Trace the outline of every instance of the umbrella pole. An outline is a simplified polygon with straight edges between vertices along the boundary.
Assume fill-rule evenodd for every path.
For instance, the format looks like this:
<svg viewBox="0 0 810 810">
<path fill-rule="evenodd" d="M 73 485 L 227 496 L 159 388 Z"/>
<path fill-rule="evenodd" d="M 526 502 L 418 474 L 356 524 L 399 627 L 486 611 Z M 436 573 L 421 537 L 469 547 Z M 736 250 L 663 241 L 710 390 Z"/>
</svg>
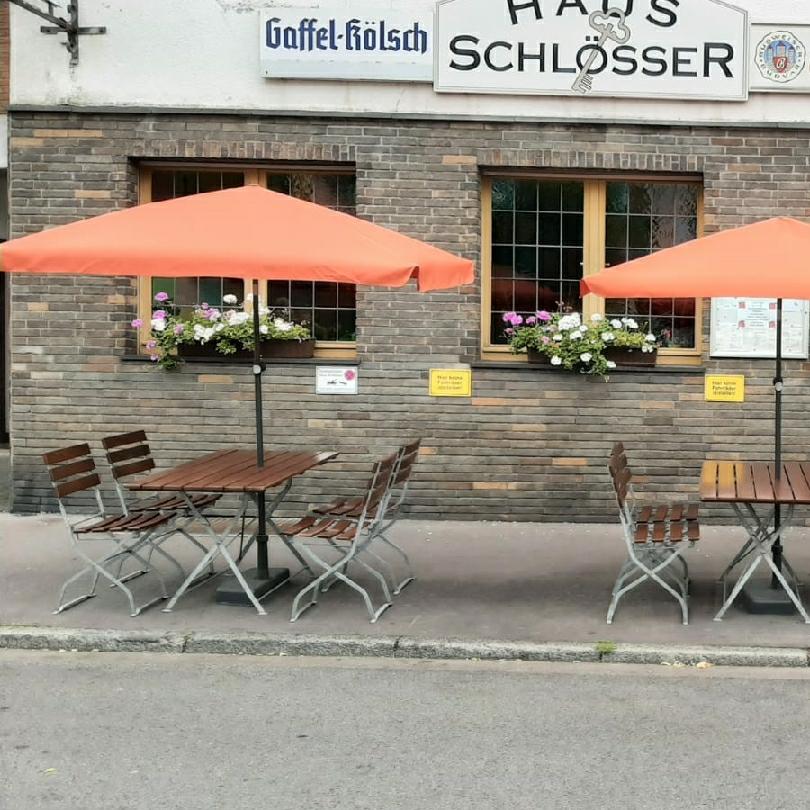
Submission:
<svg viewBox="0 0 810 810">
<path fill-rule="evenodd" d="M 256 449 L 257 467 L 264 467 L 263 405 L 262 392 L 262 375 L 265 368 L 261 358 L 260 343 L 260 307 L 258 291 L 258 281 L 254 279 L 252 284 L 253 304 L 254 362 L 253 366 L 256 434 Z M 264 491 L 257 494 L 257 575 L 259 579 L 267 579 L 269 574 L 268 541 L 266 522 L 266 500 Z"/>
<path fill-rule="evenodd" d="M 244 579 L 254 596 L 259 599 L 275 590 L 290 578 L 290 571 L 286 568 L 269 568 L 266 502 L 265 492 L 256 493 L 257 517 L 256 543 L 257 547 L 257 565 L 255 569 L 243 572 Z M 265 465 L 264 451 L 262 377 L 265 367 L 261 357 L 260 342 L 260 305 L 258 291 L 258 281 L 254 279 L 252 288 L 253 296 L 253 322 L 254 344 L 253 368 L 255 400 L 256 446 L 256 458 L 257 468 Z M 251 605 L 250 599 L 234 577 L 226 577 L 217 590 L 216 601 L 223 604 L 236 605 Z"/>
<path fill-rule="evenodd" d="M 780 297 L 777 302 L 776 371 L 773 383 L 775 391 L 775 475 L 777 480 L 781 479 L 782 469 L 782 397 L 783 393 L 782 360 L 783 306 L 783 301 Z M 782 571 L 782 544 L 780 539 L 773 545 L 773 561 L 778 569 Z M 774 527 L 777 532 L 781 525 L 781 506 L 776 503 L 774 513 Z M 776 589 L 780 587 L 775 574 L 772 578 L 772 588 Z"/>
</svg>

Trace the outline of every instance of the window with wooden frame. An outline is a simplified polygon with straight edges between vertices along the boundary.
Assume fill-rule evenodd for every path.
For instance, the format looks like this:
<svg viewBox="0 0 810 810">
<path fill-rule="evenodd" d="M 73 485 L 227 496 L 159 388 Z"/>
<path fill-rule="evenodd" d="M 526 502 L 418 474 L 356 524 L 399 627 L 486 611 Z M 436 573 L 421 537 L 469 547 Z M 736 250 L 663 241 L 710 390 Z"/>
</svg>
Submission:
<svg viewBox="0 0 810 810">
<path fill-rule="evenodd" d="M 260 184 L 271 189 L 351 214 L 355 213 L 355 174 L 353 168 L 344 166 L 268 165 L 254 166 L 218 164 L 161 164 L 141 165 L 139 183 L 139 202 L 145 203 L 251 184 Z M 352 358 L 355 354 L 356 295 L 354 285 L 307 282 L 273 281 L 260 286 L 260 297 L 267 306 L 289 311 L 291 319 L 309 324 L 316 341 L 316 356 Z M 224 295 L 233 294 L 241 301 L 250 293 L 251 280 L 217 277 L 175 278 L 153 277 L 140 279 L 139 315 L 146 325 L 150 322 L 155 294 L 166 292 L 178 312 L 190 311 L 204 302 L 215 307 L 222 307 Z M 142 346 L 149 340 L 148 326 L 140 334 Z"/>
<path fill-rule="evenodd" d="M 603 299 L 590 295 L 581 300 L 578 286 L 582 276 L 695 238 L 702 233 L 702 182 L 694 177 L 582 177 L 534 172 L 485 174 L 482 179 L 482 355 L 487 359 L 517 360 L 508 347 L 502 315 L 510 310 L 526 316 L 540 309 L 551 311 L 568 308 L 583 312 L 586 318 L 595 313 L 616 317 L 630 316 L 647 326 L 660 339 L 659 364 L 700 363 L 701 300 L 697 299 Z"/>
</svg>

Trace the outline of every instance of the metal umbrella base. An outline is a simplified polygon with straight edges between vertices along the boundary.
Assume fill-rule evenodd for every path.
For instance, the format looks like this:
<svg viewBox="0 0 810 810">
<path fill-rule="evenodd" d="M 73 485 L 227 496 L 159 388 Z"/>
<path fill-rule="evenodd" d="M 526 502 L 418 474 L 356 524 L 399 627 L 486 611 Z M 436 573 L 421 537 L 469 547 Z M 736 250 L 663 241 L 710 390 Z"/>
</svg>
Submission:
<svg viewBox="0 0 810 810">
<path fill-rule="evenodd" d="M 264 572 L 254 568 L 242 572 L 245 581 L 249 589 L 258 601 L 262 599 L 281 587 L 290 580 L 290 570 L 286 568 L 271 568 Z M 253 604 L 249 597 L 234 575 L 230 575 L 222 578 L 221 582 L 216 591 L 216 603 L 235 606 L 249 606 Z"/>
<path fill-rule="evenodd" d="M 738 598 L 738 603 L 740 607 L 750 614 L 761 615 L 795 615 L 797 611 L 796 607 L 788 594 L 780 587 L 774 588 L 769 578 L 756 582 L 749 582 L 742 590 Z"/>
</svg>

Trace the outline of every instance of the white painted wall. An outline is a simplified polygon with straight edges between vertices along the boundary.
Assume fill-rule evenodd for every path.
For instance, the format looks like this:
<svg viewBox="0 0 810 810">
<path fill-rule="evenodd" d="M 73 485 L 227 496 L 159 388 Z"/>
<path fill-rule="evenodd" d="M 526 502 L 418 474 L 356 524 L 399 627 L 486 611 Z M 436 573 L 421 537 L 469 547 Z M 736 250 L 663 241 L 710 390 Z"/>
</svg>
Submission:
<svg viewBox="0 0 810 810">
<path fill-rule="evenodd" d="M 264 0 L 81 0 L 82 25 L 107 25 L 107 35 L 82 37 L 80 64 L 71 71 L 61 37 L 40 34 L 40 20 L 18 7 L 11 6 L 12 44 L 12 104 L 44 106 L 184 108 L 358 114 L 426 114 L 440 116 L 501 117 L 599 121 L 810 124 L 810 95 L 753 94 L 747 102 L 686 102 L 616 99 L 455 95 L 435 94 L 431 86 L 356 82 L 335 82 L 264 79 L 260 74 L 258 9 L 282 4 Z M 754 23 L 793 24 L 810 23 L 809 0 L 736 0 L 735 4 L 748 10 Z M 381 0 L 380 7 L 432 7 L 432 0 Z"/>
</svg>

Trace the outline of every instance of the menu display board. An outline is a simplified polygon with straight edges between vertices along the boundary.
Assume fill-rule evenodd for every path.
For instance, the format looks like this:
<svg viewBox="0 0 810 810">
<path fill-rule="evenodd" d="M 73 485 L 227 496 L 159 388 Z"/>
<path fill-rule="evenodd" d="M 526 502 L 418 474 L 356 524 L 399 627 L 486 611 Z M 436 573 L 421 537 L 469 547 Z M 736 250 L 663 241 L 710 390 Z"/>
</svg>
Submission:
<svg viewBox="0 0 810 810">
<path fill-rule="evenodd" d="M 774 358 L 776 353 L 777 299 L 755 298 L 712 298 L 710 353 L 715 357 Z M 810 301 L 784 300 L 783 305 L 783 339 L 782 343 L 783 357 L 790 359 L 808 359 L 810 335 Z"/>
</svg>

